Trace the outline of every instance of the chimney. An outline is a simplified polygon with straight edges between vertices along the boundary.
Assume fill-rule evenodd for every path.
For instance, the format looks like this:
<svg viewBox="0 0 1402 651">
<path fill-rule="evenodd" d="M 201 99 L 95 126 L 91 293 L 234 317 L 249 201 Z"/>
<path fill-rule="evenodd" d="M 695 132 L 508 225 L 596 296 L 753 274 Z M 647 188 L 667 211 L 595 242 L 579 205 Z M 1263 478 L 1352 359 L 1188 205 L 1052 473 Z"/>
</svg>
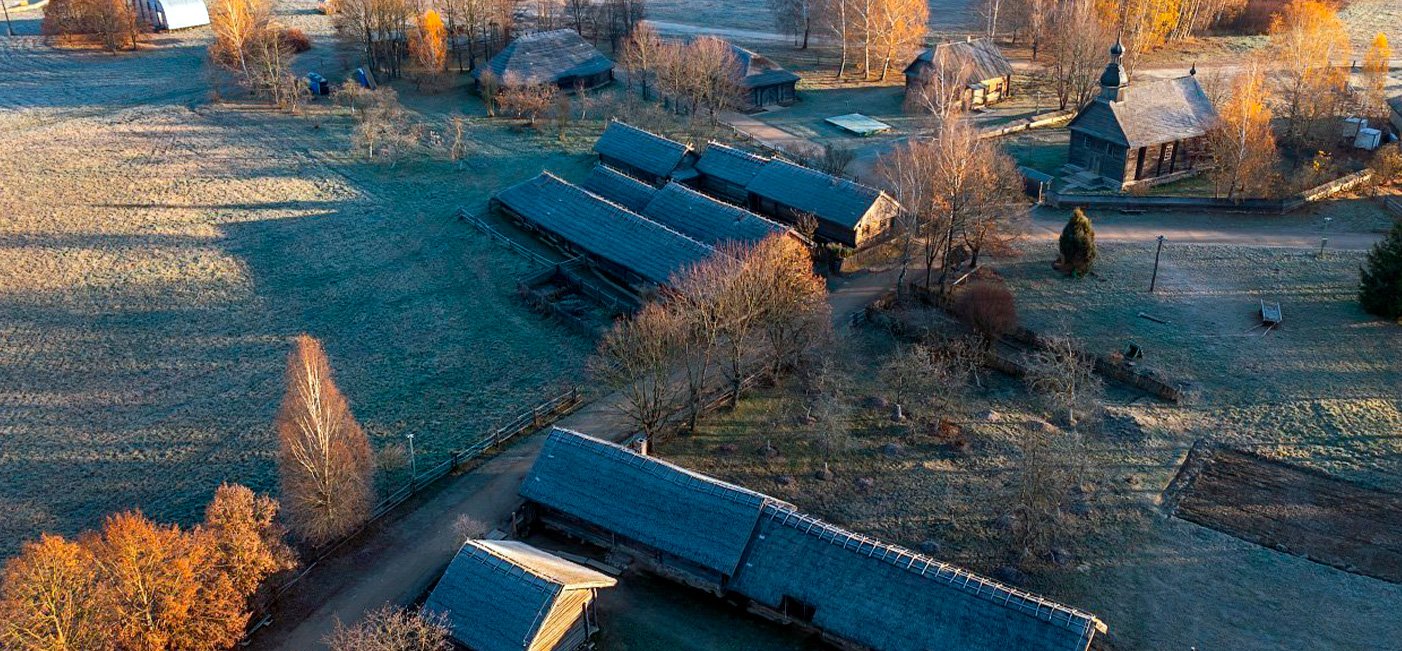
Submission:
<svg viewBox="0 0 1402 651">
<path fill-rule="evenodd" d="M 972 35 L 966 35 L 966 43 L 971 43 L 973 39 Z"/>
</svg>

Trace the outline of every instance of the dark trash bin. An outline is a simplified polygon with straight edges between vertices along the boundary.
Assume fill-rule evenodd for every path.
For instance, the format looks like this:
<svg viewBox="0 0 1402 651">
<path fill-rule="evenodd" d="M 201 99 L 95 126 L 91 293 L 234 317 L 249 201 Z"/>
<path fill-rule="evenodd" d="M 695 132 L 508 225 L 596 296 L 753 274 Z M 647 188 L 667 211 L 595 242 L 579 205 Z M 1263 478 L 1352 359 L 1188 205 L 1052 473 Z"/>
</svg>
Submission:
<svg viewBox="0 0 1402 651">
<path fill-rule="evenodd" d="M 314 72 L 307 75 L 308 85 L 310 91 L 313 96 L 325 96 L 329 94 L 330 90 L 328 80 L 323 76 Z"/>
</svg>

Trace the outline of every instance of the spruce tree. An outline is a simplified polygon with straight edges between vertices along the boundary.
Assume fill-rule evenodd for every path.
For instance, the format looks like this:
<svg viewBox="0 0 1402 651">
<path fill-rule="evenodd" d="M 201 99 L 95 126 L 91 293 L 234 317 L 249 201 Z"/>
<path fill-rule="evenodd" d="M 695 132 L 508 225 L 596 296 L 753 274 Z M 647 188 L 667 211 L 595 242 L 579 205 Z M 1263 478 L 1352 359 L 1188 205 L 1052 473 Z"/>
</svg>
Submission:
<svg viewBox="0 0 1402 651">
<path fill-rule="evenodd" d="M 1091 268 L 1097 256 L 1094 230 L 1091 221 L 1081 209 L 1077 207 L 1060 236 L 1058 266 L 1078 276 L 1087 273 Z"/>
<path fill-rule="evenodd" d="M 1366 311 L 1389 320 L 1402 320 L 1402 222 L 1397 222 L 1384 240 L 1377 243 L 1370 252 L 1364 266 L 1360 270 L 1359 300 Z"/>
</svg>

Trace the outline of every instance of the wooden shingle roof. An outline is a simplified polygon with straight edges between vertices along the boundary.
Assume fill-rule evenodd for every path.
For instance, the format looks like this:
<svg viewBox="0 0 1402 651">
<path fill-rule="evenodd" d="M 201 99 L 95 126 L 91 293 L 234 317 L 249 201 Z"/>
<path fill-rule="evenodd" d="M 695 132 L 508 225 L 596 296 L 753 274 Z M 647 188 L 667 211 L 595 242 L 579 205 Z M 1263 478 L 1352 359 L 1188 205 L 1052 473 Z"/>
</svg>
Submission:
<svg viewBox="0 0 1402 651">
<path fill-rule="evenodd" d="M 591 76 L 613 68 L 613 62 L 572 29 L 560 29 L 523 35 L 514 40 L 488 62 L 486 66 L 473 71 L 474 78 L 479 78 L 483 69 L 492 71 L 500 80 L 504 80 L 510 75 L 528 83 L 558 82 L 565 78 Z"/>
<path fill-rule="evenodd" d="M 545 171 L 534 178 L 502 190 L 494 198 L 518 216 L 569 241 L 578 249 L 628 269 L 653 283 L 664 284 L 672 274 L 706 259 L 715 252 L 712 248 L 632 212 L 622 206 L 565 181 Z"/>
<path fill-rule="evenodd" d="M 690 146 L 615 120 L 611 121 L 593 148 L 596 153 L 625 162 L 638 169 L 659 177 L 668 178 L 686 159 L 691 152 Z"/>
<path fill-rule="evenodd" d="M 765 165 L 769 159 L 712 140 L 698 160 L 696 167 L 700 173 L 743 187 L 747 185 Z"/>
<path fill-rule="evenodd" d="M 1218 121 L 1218 114 L 1195 77 L 1191 75 L 1175 79 L 1144 83 L 1133 83 L 1122 89 L 1123 98 L 1115 102 L 1101 96 L 1086 106 L 1069 125 L 1069 129 L 1132 148 L 1156 145 L 1205 135 Z"/>
<path fill-rule="evenodd" d="M 880 190 L 775 158 L 763 166 L 746 187 L 748 192 L 804 212 L 810 213 L 821 219 L 849 228 L 855 228 L 872 207 L 884 199 L 889 200 Z"/>
<path fill-rule="evenodd" d="M 795 83 L 800 79 L 799 75 L 786 70 L 766 57 L 747 49 L 731 44 L 732 51 L 737 60 L 742 84 L 746 89 L 751 89 L 786 83 Z"/>
<path fill-rule="evenodd" d="M 944 43 L 923 51 L 905 70 L 905 74 L 923 78 L 939 62 L 953 70 L 966 72 L 966 83 L 983 81 L 1011 75 L 1013 71 L 1011 64 L 992 40 L 987 38 Z"/>
<path fill-rule="evenodd" d="M 728 576 L 734 573 L 765 504 L 774 503 L 789 506 L 773 498 L 636 453 L 623 447 L 557 427 L 551 432 L 519 491 L 524 498 Z"/>
<path fill-rule="evenodd" d="M 560 595 L 567 590 L 611 587 L 617 583 L 615 579 L 517 541 L 469 540 L 462 546 L 424 604 L 425 611 L 446 616 L 453 638 L 476 651 L 519 651 L 528 648 Z"/>
<path fill-rule="evenodd" d="M 755 243 L 771 235 L 788 231 L 786 227 L 739 207 L 717 200 L 674 182 L 668 184 L 656 192 L 642 212 L 644 216 L 706 244 L 716 246 L 724 242 Z"/>
<path fill-rule="evenodd" d="M 773 608 L 787 595 L 815 607 L 813 623 L 826 631 L 881 651 L 925 651 L 929 649 L 958 649 L 962 651 L 1085 651 L 1092 637 L 1105 628 L 1094 616 L 978 576 L 967 571 L 893 545 L 860 535 L 785 507 L 767 506 L 745 561 L 731 588 Z"/>
<path fill-rule="evenodd" d="M 654 187 L 602 164 L 597 164 L 580 185 L 586 190 L 619 204 L 631 211 L 641 213 L 658 190 Z"/>
</svg>

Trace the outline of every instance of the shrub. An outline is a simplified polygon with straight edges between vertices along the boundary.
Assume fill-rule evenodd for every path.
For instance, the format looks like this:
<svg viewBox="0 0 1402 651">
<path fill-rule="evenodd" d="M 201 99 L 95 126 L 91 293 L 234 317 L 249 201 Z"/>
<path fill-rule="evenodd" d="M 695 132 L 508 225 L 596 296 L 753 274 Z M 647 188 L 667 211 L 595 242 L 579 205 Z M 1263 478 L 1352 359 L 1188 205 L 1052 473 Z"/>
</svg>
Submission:
<svg viewBox="0 0 1402 651">
<path fill-rule="evenodd" d="M 1094 230 L 1090 218 L 1078 207 L 1059 236 L 1059 256 L 1057 262 L 1058 267 L 1078 276 L 1087 273 L 1092 267 L 1097 255 Z"/>
<path fill-rule="evenodd" d="M 302 30 L 298 28 L 285 28 L 279 31 L 279 38 L 283 45 L 294 53 L 302 53 L 310 50 L 312 46 L 312 42 L 309 36 Z"/>
<path fill-rule="evenodd" d="M 959 316 L 982 337 L 986 346 L 1018 327 L 1018 317 L 1013 294 L 1003 284 L 991 282 L 976 282 L 956 294 L 954 309 Z"/>
<path fill-rule="evenodd" d="M 1397 222 L 1393 227 L 1386 238 L 1374 246 L 1360 272 L 1359 300 L 1366 311 L 1389 320 L 1402 320 L 1402 222 Z"/>
</svg>

